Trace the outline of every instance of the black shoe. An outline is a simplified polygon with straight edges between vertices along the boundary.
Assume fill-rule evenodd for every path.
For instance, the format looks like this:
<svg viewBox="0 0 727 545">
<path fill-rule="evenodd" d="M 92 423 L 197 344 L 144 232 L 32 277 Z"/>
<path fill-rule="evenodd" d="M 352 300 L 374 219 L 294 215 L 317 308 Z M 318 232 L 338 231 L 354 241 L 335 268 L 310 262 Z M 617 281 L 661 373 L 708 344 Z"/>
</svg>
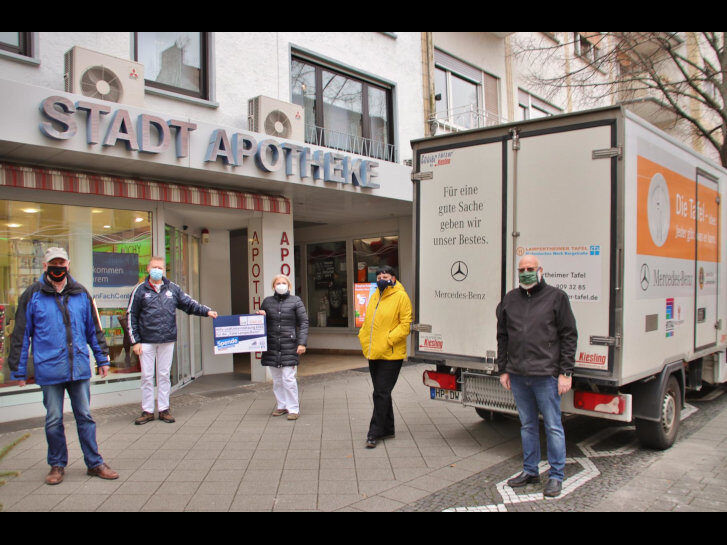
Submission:
<svg viewBox="0 0 727 545">
<path fill-rule="evenodd" d="M 550 478 L 547 483 L 542 494 L 546 497 L 556 497 L 560 495 L 562 487 L 562 482 L 558 480 Z"/>
<path fill-rule="evenodd" d="M 376 448 L 377 444 L 377 440 L 373 437 L 372 436 L 368 436 L 366 442 L 366 448 Z"/>
<path fill-rule="evenodd" d="M 540 475 L 531 475 L 524 472 L 515 477 L 507 481 L 507 485 L 512 488 L 516 488 L 525 486 L 532 483 L 540 483 Z"/>
</svg>

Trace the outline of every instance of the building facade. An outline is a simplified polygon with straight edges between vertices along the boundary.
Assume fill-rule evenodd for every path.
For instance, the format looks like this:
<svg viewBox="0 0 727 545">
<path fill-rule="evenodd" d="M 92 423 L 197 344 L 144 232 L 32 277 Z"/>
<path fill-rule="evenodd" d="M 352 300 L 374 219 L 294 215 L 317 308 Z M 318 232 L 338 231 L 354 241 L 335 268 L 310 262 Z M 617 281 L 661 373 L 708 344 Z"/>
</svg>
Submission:
<svg viewBox="0 0 727 545">
<path fill-rule="evenodd" d="M 11 379 L 6 363 L 17 301 L 23 290 L 41 275 L 44 248 L 61 245 L 69 251 L 71 274 L 89 289 L 96 301 L 113 363 L 108 379 L 92 379 L 94 405 L 103 406 L 139 400 L 139 365 L 128 344 L 124 314 L 132 287 L 144 278 L 150 256 L 165 255 L 169 278 L 197 299 L 223 315 L 255 312 L 264 297 L 272 294 L 271 280 L 276 273 L 288 274 L 307 307 L 311 326 L 309 349 L 358 351 L 357 327 L 361 305 L 368 295 L 377 265 L 395 265 L 405 286 L 413 276 L 410 258 L 412 247 L 410 140 L 424 135 L 422 33 L 0 33 L 0 298 L 2 317 L 0 388 L 0 421 L 43 415 L 40 389 L 31 383 L 21 390 Z M 268 379 L 258 355 L 215 354 L 212 320 L 178 314 L 179 336 L 171 379 L 177 388 L 203 373 L 248 372 L 254 382 Z"/>
</svg>

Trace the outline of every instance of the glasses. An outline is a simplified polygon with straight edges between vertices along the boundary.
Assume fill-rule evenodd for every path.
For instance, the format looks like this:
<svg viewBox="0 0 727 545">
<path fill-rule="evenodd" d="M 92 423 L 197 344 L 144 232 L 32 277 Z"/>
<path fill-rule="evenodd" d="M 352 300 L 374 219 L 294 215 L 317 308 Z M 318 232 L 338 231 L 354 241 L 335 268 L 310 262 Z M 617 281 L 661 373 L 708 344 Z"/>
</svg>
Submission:
<svg viewBox="0 0 727 545">
<path fill-rule="evenodd" d="M 519 268 L 517 269 L 519 273 L 528 272 L 534 272 L 538 270 L 538 267 L 522 267 L 524 268 Z"/>
</svg>

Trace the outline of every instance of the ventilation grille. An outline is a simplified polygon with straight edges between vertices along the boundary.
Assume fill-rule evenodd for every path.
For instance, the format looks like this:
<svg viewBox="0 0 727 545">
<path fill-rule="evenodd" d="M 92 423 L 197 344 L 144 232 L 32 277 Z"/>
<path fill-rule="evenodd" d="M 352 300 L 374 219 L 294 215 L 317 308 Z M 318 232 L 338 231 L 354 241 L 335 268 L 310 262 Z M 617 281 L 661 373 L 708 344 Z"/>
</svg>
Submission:
<svg viewBox="0 0 727 545">
<path fill-rule="evenodd" d="M 507 390 L 501 386 L 498 376 L 486 375 L 478 373 L 462 372 L 462 404 L 475 407 L 518 415 L 514 398 L 511 391 Z"/>
</svg>

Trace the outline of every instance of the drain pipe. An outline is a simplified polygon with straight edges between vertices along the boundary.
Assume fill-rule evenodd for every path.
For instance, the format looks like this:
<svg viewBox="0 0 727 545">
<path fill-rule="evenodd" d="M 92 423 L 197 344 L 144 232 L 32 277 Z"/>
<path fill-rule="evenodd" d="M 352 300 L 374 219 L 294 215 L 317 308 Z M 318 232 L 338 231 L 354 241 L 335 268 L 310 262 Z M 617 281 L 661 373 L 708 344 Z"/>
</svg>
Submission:
<svg viewBox="0 0 727 545">
<path fill-rule="evenodd" d="M 517 268 L 517 251 L 518 239 L 520 235 L 517 228 L 517 205 L 518 199 L 517 194 L 518 168 L 518 152 L 520 148 L 519 132 L 517 128 L 509 130 L 512 137 L 513 163 L 512 171 L 513 175 L 513 195 L 512 199 L 513 209 L 513 222 L 512 243 L 512 268 L 513 288 L 515 287 L 515 283 L 514 279 L 516 278 L 515 272 Z"/>
</svg>

